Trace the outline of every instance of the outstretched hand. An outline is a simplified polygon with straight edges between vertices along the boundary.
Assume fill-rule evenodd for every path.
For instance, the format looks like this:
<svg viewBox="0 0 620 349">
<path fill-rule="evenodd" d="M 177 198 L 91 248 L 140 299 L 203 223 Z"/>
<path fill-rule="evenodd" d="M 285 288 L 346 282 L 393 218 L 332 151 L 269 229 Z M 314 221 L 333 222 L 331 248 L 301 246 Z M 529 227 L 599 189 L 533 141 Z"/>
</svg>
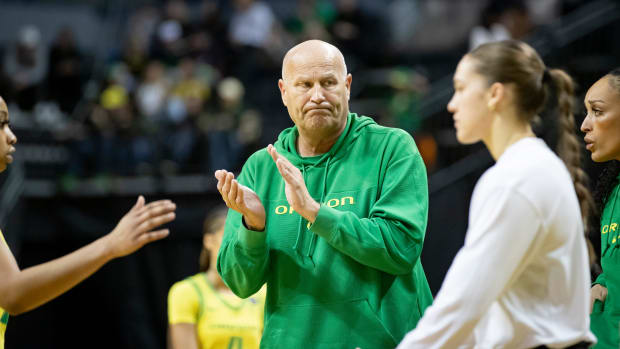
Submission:
<svg viewBox="0 0 620 349">
<path fill-rule="evenodd" d="M 169 235 L 169 229 L 152 230 L 175 219 L 176 204 L 169 200 L 163 200 L 155 201 L 145 205 L 145 198 L 140 194 L 135 205 L 122 218 L 112 232 L 105 237 L 112 258 L 121 257 L 130 254 L 134 252 L 146 244 L 163 238 Z"/>
<path fill-rule="evenodd" d="M 234 174 L 225 170 L 217 170 L 214 175 L 218 181 L 217 188 L 226 204 L 230 208 L 242 214 L 246 225 L 250 230 L 261 231 L 265 229 L 266 215 L 264 207 L 260 199 L 256 193 L 248 187 L 241 184 L 234 178 Z"/>
<path fill-rule="evenodd" d="M 285 182 L 285 194 L 288 202 L 292 209 L 308 220 L 309 222 L 314 223 L 320 207 L 320 204 L 313 199 L 309 193 L 301 172 L 287 159 L 279 154 L 273 145 L 269 144 L 267 149 L 274 161 L 281 175 Z"/>
</svg>

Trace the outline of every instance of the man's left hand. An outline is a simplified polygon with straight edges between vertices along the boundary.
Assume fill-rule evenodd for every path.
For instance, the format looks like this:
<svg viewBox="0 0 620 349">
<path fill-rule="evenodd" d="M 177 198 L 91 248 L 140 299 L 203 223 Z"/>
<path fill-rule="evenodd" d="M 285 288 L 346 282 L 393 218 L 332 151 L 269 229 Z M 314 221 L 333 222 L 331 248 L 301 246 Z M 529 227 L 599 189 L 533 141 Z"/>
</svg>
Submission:
<svg viewBox="0 0 620 349">
<path fill-rule="evenodd" d="M 288 202 L 292 209 L 308 220 L 309 222 L 314 223 L 320 207 L 320 204 L 315 201 L 310 195 L 308 191 L 301 173 L 289 160 L 279 154 L 273 145 L 269 144 L 267 149 L 274 161 L 281 175 L 285 182 L 285 194 Z"/>
</svg>

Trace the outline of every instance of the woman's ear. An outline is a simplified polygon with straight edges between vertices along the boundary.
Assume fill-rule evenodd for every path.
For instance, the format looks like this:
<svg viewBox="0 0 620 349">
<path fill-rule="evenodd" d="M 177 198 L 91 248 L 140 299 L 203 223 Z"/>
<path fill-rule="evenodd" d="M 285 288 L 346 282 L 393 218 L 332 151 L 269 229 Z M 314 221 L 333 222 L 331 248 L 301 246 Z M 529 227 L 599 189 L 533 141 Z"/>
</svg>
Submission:
<svg viewBox="0 0 620 349">
<path fill-rule="evenodd" d="M 505 97 L 506 91 L 506 86 L 499 82 L 494 82 L 489 88 L 487 93 L 488 95 L 487 103 L 487 107 L 491 112 L 495 112 L 503 101 Z"/>
</svg>

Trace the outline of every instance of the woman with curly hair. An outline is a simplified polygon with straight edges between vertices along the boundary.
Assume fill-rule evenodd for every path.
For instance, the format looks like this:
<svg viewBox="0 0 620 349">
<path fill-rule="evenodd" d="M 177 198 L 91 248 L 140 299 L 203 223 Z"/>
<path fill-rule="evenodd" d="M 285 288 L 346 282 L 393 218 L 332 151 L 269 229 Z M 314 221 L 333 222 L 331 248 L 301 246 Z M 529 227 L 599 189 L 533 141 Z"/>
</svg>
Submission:
<svg viewBox="0 0 620 349">
<path fill-rule="evenodd" d="M 600 215 L 599 228 L 601 236 L 601 260 L 602 272 L 595 281 L 591 289 L 591 328 L 599 340 L 596 348 L 618 348 L 620 344 L 619 334 L 620 314 L 620 275 L 617 271 L 620 267 L 620 253 L 618 248 L 620 244 L 620 162 L 620 69 L 615 69 L 597 81 L 588 91 L 584 100 L 587 114 L 581 126 L 581 130 L 585 133 L 584 140 L 594 162 L 608 162 L 598 181 L 594 194 Z"/>
</svg>

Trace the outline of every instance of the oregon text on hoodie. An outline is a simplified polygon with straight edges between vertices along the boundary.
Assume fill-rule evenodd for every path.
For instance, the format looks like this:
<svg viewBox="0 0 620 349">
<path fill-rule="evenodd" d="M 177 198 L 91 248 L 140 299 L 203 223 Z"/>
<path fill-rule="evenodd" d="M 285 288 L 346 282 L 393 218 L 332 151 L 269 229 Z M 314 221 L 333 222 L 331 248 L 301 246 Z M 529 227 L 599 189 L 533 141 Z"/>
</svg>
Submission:
<svg viewBox="0 0 620 349">
<path fill-rule="evenodd" d="M 266 209 L 266 224 L 264 232 L 251 231 L 244 227 L 240 213 L 230 210 L 226 223 L 224 239 L 219 252 L 217 268 L 227 285 L 240 297 L 249 297 L 267 282 L 267 299 L 265 309 L 265 323 L 261 348 L 393 348 L 414 327 L 432 298 L 420 260 L 427 220 L 428 193 L 425 167 L 412 137 L 402 130 L 379 126 L 372 119 L 350 113 L 345 129 L 329 152 L 315 157 L 300 157 L 296 149 L 297 127 L 283 130 L 275 144 L 277 151 L 300 169 L 309 192 L 321 206 L 313 225 L 291 209 L 285 197 L 285 184 L 268 152 L 263 149 L 251 155 L 237 180 L 255 191 Z"/>
</svg>

